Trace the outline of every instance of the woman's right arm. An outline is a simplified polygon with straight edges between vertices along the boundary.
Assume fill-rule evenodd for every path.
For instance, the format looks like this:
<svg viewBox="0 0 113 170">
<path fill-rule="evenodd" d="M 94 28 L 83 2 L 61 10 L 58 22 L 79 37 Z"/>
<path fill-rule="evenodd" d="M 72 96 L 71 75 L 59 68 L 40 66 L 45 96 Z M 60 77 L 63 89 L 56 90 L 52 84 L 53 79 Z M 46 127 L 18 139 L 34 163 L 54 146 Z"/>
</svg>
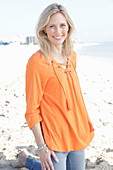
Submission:
<svg viewBox="0 0 113 170">
<path fill-rule="evenodd" d="M 49 169 L 54 170 L 54 168 L 51 160 L 51 156 L 53 157 L 56 162 L 58 162 L 58 159 L 55 154 L 54 151 L 49 150 L 47 147 L 45 147 L 40 150 L 39 151 L 40 158 L 42 167 L 43 170 L 51 170 Z M 36 125 L 32 127 L 32 131 L 35 137 L 36 143 L 38 147 L 44 143 L 45 142 L 43 137 L 40 125 L 40 123 L 36 124 Z"/>
<path fill-rule="evenodd" d="M 30 129 L 32 129 L 32 131 L 35 137 L 36 141 L 38 147 L 44 143 L 44 139 L 42 133 L 40 125 L 41 120 L 42 122 L 42 117 L 40 113 L 40 102 L 43 96 L 44 91 L 47 79 L 46 73 L 45 75 L 43 74 L 47 72 L 43 72 L 43 68 L 41 64 L 42 63 L 41 58 L 39 52 L 38 52 L 32 56 L 29 60 L 26 69 L 26 112 L 25 117 L 29 126 Z M 58 161 L 54 152 L 48 149 L 48 152 L 46 152 L 47 147 L 45 147 L 39 151 L 42 168 L 44 170 L 50 170 L 50 168 L 53 170 L 54 170 L 53 165 L 51 161 L 51 154 L 56 161 Z"/>
<path fill-rule="evenodd" d="M 36 124 L 36 125 L 32 127 L 32 131 L 35 137 L 36 142 L 37 146 L 39 146 L 45 142 L 43 137 L 40 125 L 40 123 Z"/>
</svg>

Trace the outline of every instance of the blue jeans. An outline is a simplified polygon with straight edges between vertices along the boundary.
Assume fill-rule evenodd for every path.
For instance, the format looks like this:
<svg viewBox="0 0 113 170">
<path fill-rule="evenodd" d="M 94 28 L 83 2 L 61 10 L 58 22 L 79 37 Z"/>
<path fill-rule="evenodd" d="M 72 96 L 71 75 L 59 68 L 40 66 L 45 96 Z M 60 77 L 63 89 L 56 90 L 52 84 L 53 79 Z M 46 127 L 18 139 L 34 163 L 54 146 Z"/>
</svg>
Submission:
<svg viewBox="0 0 113 170">
<path fill-rule="evenodd" d="M 54 161 L 53 157 L 51 157 L 53 164 L 55 170 L 85 170 L 85 157 L 84 150 L 80 150 L 82 151 L 78 151 L 64 152 L 57 152 L 55 151 L 56 156 L 57 156 L 59 161 L 58 163 Z M 36 161 L 36 160 L 33 159 L 28 157 L 25 163 L 25 167 L 29 169 L 30 170 L 42 170 L 41 165 L 41 163 Z"/>
</svg>

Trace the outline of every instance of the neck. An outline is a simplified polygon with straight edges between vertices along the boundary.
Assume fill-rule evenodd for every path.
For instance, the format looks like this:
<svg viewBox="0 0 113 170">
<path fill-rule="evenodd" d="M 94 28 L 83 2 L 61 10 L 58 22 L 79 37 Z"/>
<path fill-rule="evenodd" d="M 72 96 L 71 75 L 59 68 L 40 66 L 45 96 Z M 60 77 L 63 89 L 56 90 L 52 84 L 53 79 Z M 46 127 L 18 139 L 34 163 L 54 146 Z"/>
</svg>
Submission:
<svg viewBox="0 0 113 170">
<path fill-rule="evenodd" d="M 63 50 L 62 45 L 58 46 L 51 45 L 51 54 L 57 57 L 63 57 Z"/>
</svg>

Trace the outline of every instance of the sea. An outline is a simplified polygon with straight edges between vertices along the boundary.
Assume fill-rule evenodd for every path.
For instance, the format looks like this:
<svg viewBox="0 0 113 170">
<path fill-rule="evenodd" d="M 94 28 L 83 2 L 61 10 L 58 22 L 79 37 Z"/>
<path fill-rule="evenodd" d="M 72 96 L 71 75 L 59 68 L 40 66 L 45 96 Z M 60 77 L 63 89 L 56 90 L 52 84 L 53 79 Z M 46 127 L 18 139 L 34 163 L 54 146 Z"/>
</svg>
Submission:
<svg viewBox="0 0 113 170">
<path fill-rule="evenodd" d="M 80 55 L 84 55 L 93 56 L 99 58 L 105 58 L 105 59 L 113 61 L 113 42 L 103 42 L 99 43 L 92 43 L 86 44 L 88 43 L 84 44 L 86 43 L 79 43 L 82 45 L 80 45 L 81 47 L 77 49 L 77 53 Z M 76 45 L 75 46 L 76 48 Z"/>
<path fill-rule="evenodd" d="M 77 47 L 75 43 L 75 50 L 77 53 L 77 66 L 78 74 L 80 71 L 80 76 L 85 73 L 89 74 L 90 76 L 90 71 L 93 70 L 94 75 L 91 76 L 95 76 L 98 75 L 98 71 L 103 77 L 106 76 L 112 83 L 112 87 L 113 85 L 113 42 L 102 42 L 100 43 L 80 43 Z"/>
</svg>

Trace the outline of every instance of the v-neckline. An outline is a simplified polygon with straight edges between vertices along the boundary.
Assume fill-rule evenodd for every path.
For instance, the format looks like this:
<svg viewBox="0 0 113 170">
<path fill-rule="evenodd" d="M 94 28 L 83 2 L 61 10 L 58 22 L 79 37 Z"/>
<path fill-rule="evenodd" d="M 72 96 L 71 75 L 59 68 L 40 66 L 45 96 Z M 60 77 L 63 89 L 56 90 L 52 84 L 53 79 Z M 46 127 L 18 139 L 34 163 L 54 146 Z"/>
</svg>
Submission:
<svg viewBox="0 0 113 170">
<path fill-rule="evenodd" d="M 67 57 L 67 61 L 63 62 L 65 63 L 60 63 L 55 60 L 51 55 L 50 58 L 51 56 L 51 61 L 52 61 L 56 64 L 58 64 L 56 65 L 66 71 L 68 68 L 67 66 L 69 65 L 69 57 Z M 66 65 L 66 67 L 67 68 L 63 68 L 63 66 L 61 65 Z M 66 64 L 66 63 L 67 63 L 68 64 Z"/>
</svg>

